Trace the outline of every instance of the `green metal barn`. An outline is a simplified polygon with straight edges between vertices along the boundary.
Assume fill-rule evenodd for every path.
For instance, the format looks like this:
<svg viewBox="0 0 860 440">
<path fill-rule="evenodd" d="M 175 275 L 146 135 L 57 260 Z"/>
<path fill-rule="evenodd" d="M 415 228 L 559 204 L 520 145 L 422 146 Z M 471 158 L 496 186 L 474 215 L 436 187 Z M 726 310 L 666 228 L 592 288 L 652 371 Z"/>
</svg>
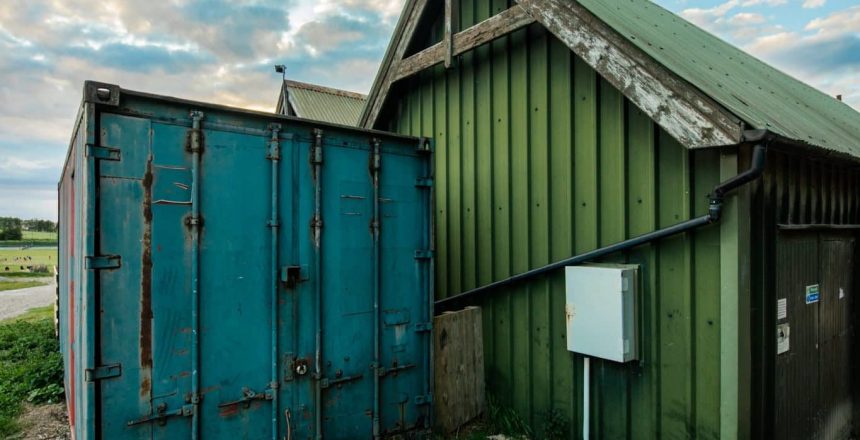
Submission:
<svg viewBox="0 0 860 440">
<path fill-rule="evenodd" d="M 612 1 L 590 0 L 408 0 L 361 117 L 363 126 L 432 138 L 435 145 L 436 298 L 438 311 L 470 305 L 483 306 L 487 392 L 515 409 L 540 437 L 563 432 L 568 438 L 582 438 L 585 429 L 591 438 L 797 438 L 850 439 L 859 423 L 858 382 L 851 379 L 856 354 L 855 328 L 860 218 L 860 114 L 848 106 L 788 76 L 646 0 Z M 589 383 L 583 383 L 584 356 L 567 351 L 565 276 L 560 267 L 586 262 L 630 263 L 638 266 L 637 360 L 624 363 L 591 359 Z"/>
</svg>

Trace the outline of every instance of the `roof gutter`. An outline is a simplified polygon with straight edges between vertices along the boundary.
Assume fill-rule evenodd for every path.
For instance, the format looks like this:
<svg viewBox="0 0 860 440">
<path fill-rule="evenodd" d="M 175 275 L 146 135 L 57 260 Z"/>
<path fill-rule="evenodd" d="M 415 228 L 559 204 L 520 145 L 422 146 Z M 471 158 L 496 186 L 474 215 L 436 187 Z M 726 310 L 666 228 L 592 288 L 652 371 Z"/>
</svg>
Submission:
<svg viewBox="0 0 860 440">
<path fill-rule="evenodd" d="M 501 288 L 540 276 L 567 266 L 582 264 L 617 252 L 626 250 L 721 221 L 724 198 L 726 194 L 759 178 L 765 170 L 767 146 L 774 138 L 773 134 L 766 130 L 745 131 L 740 144 L 755 144 L 750 167 L 737 175 L 717 185 L 709 195 L 710 200 L 708 214 L 688 220 L 629 239 L 527 271 L 435 302 L 436 313 L 450 310 L 467 300 L 472 300 L 496 292 Z"/>
</svg>

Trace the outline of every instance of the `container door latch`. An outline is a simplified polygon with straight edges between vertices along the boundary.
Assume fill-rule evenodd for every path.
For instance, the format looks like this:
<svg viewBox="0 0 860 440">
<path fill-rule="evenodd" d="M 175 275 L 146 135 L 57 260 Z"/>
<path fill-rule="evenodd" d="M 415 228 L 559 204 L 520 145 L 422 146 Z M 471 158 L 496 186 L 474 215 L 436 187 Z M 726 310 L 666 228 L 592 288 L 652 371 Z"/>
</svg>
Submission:
<svg viewBox="0 0 860 440">
<path fill-rule="evenodd" d="M 86 382 L 93 382 L 99 380 L 122 376 L 121 375 L 121 364 L 113 364 L 105 365 L 94 368 L 85 369 L 84 373 L 85 377 L 84 378 Z"/>
</svg>

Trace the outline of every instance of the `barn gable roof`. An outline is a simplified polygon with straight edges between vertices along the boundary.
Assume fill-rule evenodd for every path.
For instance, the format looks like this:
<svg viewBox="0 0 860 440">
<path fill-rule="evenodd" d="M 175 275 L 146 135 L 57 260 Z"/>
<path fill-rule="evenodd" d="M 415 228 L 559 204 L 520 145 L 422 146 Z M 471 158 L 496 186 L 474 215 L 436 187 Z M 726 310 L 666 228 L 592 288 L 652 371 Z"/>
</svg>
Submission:
<svg viewBox="0 0 860 440">
<path fill-rule="evenodd" d="M 326 122 L 352 126 L 358 125 L 358 121 L 365 103 L 366 96 L 361 94 L 292 80 L 284 80 L 276 106 L 276 113 L 289 115 Z M 286 91 L 289 102 L 289 109 L 284 109 L 284 95 Z"/>
<path fill-rule="evenodd" d="M 517 0 L 517 5 L 531 18 L 544 26 L 668 132 L 689 148 L 735 144 L 741 141 L 745 129 L 767 130 L 785 139 L 844 156 L 860 158 L 860 113 L 849 106 L 778 70 L 647 0 L 629 0 L 610 2 L 599 0 Z M 372 127 L 392 82 L 400 77 L 402 51 L 409 41 L 427 0 L 407 0 L 405 8 L 362 114 L 360 124 Z"/>
</svg>

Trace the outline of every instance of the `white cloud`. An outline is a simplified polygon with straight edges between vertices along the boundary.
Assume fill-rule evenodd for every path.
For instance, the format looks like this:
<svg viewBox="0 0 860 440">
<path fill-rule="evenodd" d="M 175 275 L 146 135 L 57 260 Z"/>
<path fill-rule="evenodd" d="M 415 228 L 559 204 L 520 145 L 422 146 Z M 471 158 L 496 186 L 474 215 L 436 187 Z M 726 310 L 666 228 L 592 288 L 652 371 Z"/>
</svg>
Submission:
<svg viewBox="0 0 860 440">
<path fill-rule="evenodd" d="M 813 8 L 817 8 L 823 6 L 826 2 L 826 0 L 805 0 L 803 4 L 802 5 L 803 8 L 811 9 Z"/>
<path fill-rule="evenodd" d="M 742 3 L 742 7 L 749 7 L 758 5 L 763 4 L 769 6 L 777 6 L 787 4 L 787 0 L 748 0 Z"/>
<path fill-rule="evenodd" d="M 765 17 L 760 14 L 754 13 L 747 13 L 739 13 L 734 15 L 728 19 L 728 23 L 738 26 L 744 26 L 751 25 L 760 24 L 765 22 Z"/>
</svg>

